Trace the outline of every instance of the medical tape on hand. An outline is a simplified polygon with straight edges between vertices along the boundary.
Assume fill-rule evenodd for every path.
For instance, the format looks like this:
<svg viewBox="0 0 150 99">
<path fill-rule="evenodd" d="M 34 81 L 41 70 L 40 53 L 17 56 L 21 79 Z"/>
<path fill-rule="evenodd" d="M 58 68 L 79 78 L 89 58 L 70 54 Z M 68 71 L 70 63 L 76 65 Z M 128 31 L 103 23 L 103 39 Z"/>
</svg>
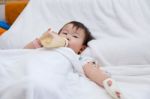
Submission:
<svg viewBox="0 0 150 99">
<path fill-rule="evenodd" d="M 107 79 L 103 81 L 103 85 L 105 89 L 108 93 L 113 99 L 122 99 L 122 94 L 116 83 L 116 81 L 111 78 L 107 78 Z"/>
</svg>

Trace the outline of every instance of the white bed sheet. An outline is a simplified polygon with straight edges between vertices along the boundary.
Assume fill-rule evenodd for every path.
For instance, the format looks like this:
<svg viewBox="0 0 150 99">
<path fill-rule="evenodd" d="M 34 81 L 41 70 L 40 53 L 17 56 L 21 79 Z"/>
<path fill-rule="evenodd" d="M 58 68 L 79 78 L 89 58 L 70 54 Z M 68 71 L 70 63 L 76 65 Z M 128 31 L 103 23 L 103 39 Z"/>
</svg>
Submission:
<svg viewBox="0 0 150 99">
<path fill-rule="evenodd" d="M 76 60 L 76 56 L 71 52 L 65 51 L 61 49 L 60 49 L 50 51 L 46 50 L 10 50 L 0 51 L 0 88 L 0 99 L 71 99 L 111 99 L 111 97 L 106 93 L 104 89 L 98 86 L 94 83 L 88 80 L 85 76 L 81 76 L 74 70 L 73 65 L 77 66 L 78 61 Z M 110 73 L 113 78 L 117 81 L 118 85 L 122 91 L 126 98 L 124 99 L 149 99 L 150 95 L 150 65 L 124 65 L 120 66 L 111 66 L 103 67 L 103 69 Z M 68 55 L 66 56 L 63 55 Z"/>
</svg>

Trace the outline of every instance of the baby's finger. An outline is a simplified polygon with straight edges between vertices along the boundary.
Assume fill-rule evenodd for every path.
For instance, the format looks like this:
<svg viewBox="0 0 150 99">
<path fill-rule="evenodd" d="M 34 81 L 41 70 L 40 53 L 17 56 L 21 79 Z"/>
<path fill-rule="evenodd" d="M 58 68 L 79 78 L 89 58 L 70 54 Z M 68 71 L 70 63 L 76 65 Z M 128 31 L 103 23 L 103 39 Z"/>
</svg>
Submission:
<svg viewBox="0 0 150 99">
<path fill-rule="evenodd" d="M 99 68 L 100 66 L 98 63 L 97 65 L 95 61 L 92 61 L 87 64 L 95 68 Z"/>
<path fill-rule="evenodd" d="M 92 65 L 97 63 L 94 61 L 90 61 L 86 63 L 91 64 Z"/>
<path fill-rule="evenodd" d="M 52 30 L 50 27 L 47 32 L 47 33 L 51 34 Z"/>
</svg>

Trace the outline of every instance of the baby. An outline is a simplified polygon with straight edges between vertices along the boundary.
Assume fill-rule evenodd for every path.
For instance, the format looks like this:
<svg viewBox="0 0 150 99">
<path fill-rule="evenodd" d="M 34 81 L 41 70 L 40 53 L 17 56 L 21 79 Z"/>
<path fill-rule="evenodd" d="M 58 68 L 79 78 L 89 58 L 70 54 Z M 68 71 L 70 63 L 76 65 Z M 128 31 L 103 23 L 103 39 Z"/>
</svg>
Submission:
<svg viewBox="0 0 150 99">
<path fill-rule="evenodd" d="M 37 38 L 33 41 L 29 43 L 29 44 L 24 47 L 26 48 L 30 48 L 32 49 L 44 47 L 58 47 L 65 46 L 70 48 L 78 55 L 80 55 L 85 48 L 87 47 L 87 43 L 91 40 L 94 39 L 91 34 L 87 27 L 83 24 L 79 22 L 75 21 L 71 21 L 63 26 L 57 34 L 50 29 L 39 38 Z M 100 86 L 105 88 L 105 89 L 108 93 L 111 96 L 115 99 L 122 99 L 122 94 L 118 87 L 117 87 L 116 83 L 109 75 L 99 68 L 100 66 L 100 65 L 96 63 L 96 61 L 89 57 L 82 57 L 82 59 L 80 58 L 81 61 L 83 61 L 82 64 L 84 75 L 90 79 L 90 80 L 94 82 Z"/>
</svg>

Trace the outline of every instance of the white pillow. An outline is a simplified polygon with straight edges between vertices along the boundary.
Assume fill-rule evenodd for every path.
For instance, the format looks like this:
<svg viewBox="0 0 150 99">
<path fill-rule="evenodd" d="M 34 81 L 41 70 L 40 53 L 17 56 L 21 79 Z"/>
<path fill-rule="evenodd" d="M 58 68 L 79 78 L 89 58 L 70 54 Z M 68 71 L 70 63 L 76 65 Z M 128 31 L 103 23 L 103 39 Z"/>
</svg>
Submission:
<svg viewBox="0 0 150 99">
<path fill-rule="evenodd" d="M 72 20 L 74 20 L 79 21 L 83 23 L 89 28 L 96 39 L 107 38 L 120 38 L 141 37 L 149 36 L 150 30 L 149 26 L 150 20 L 149 21 L 150 17 L 149 11 L 150 9 L 148 0 L 143 0 L 139 2 L 139 0 L 134 0 L 132 3 L 131 0 L 97 0 L 30 0 L 29 3 L 22 13 L 11 27 L 5 34 L 0 37 L 0 49 L 17 48 L 22 48 L 29 42 L 38 36 L 39 36 L 50 27 L 55 31 L 58 32 L 59 29 L 66 23 Z"/>
<path fill-rule="evenodd" d="M 101 65 L 112 65 L 116 66 L 125 65 L 141 65 L 145 64 L 146 65 L 150 64 L 150 41 L 149 43 L 150 38 L 143 38 L 135 39 L 131 38 L 133 39 L 110 39 L 94 40 L 89 43 L 90 50 L 92 50 L 89 52 L 93 52 L 90 54 L 97 59 Z"/>
</svg>

